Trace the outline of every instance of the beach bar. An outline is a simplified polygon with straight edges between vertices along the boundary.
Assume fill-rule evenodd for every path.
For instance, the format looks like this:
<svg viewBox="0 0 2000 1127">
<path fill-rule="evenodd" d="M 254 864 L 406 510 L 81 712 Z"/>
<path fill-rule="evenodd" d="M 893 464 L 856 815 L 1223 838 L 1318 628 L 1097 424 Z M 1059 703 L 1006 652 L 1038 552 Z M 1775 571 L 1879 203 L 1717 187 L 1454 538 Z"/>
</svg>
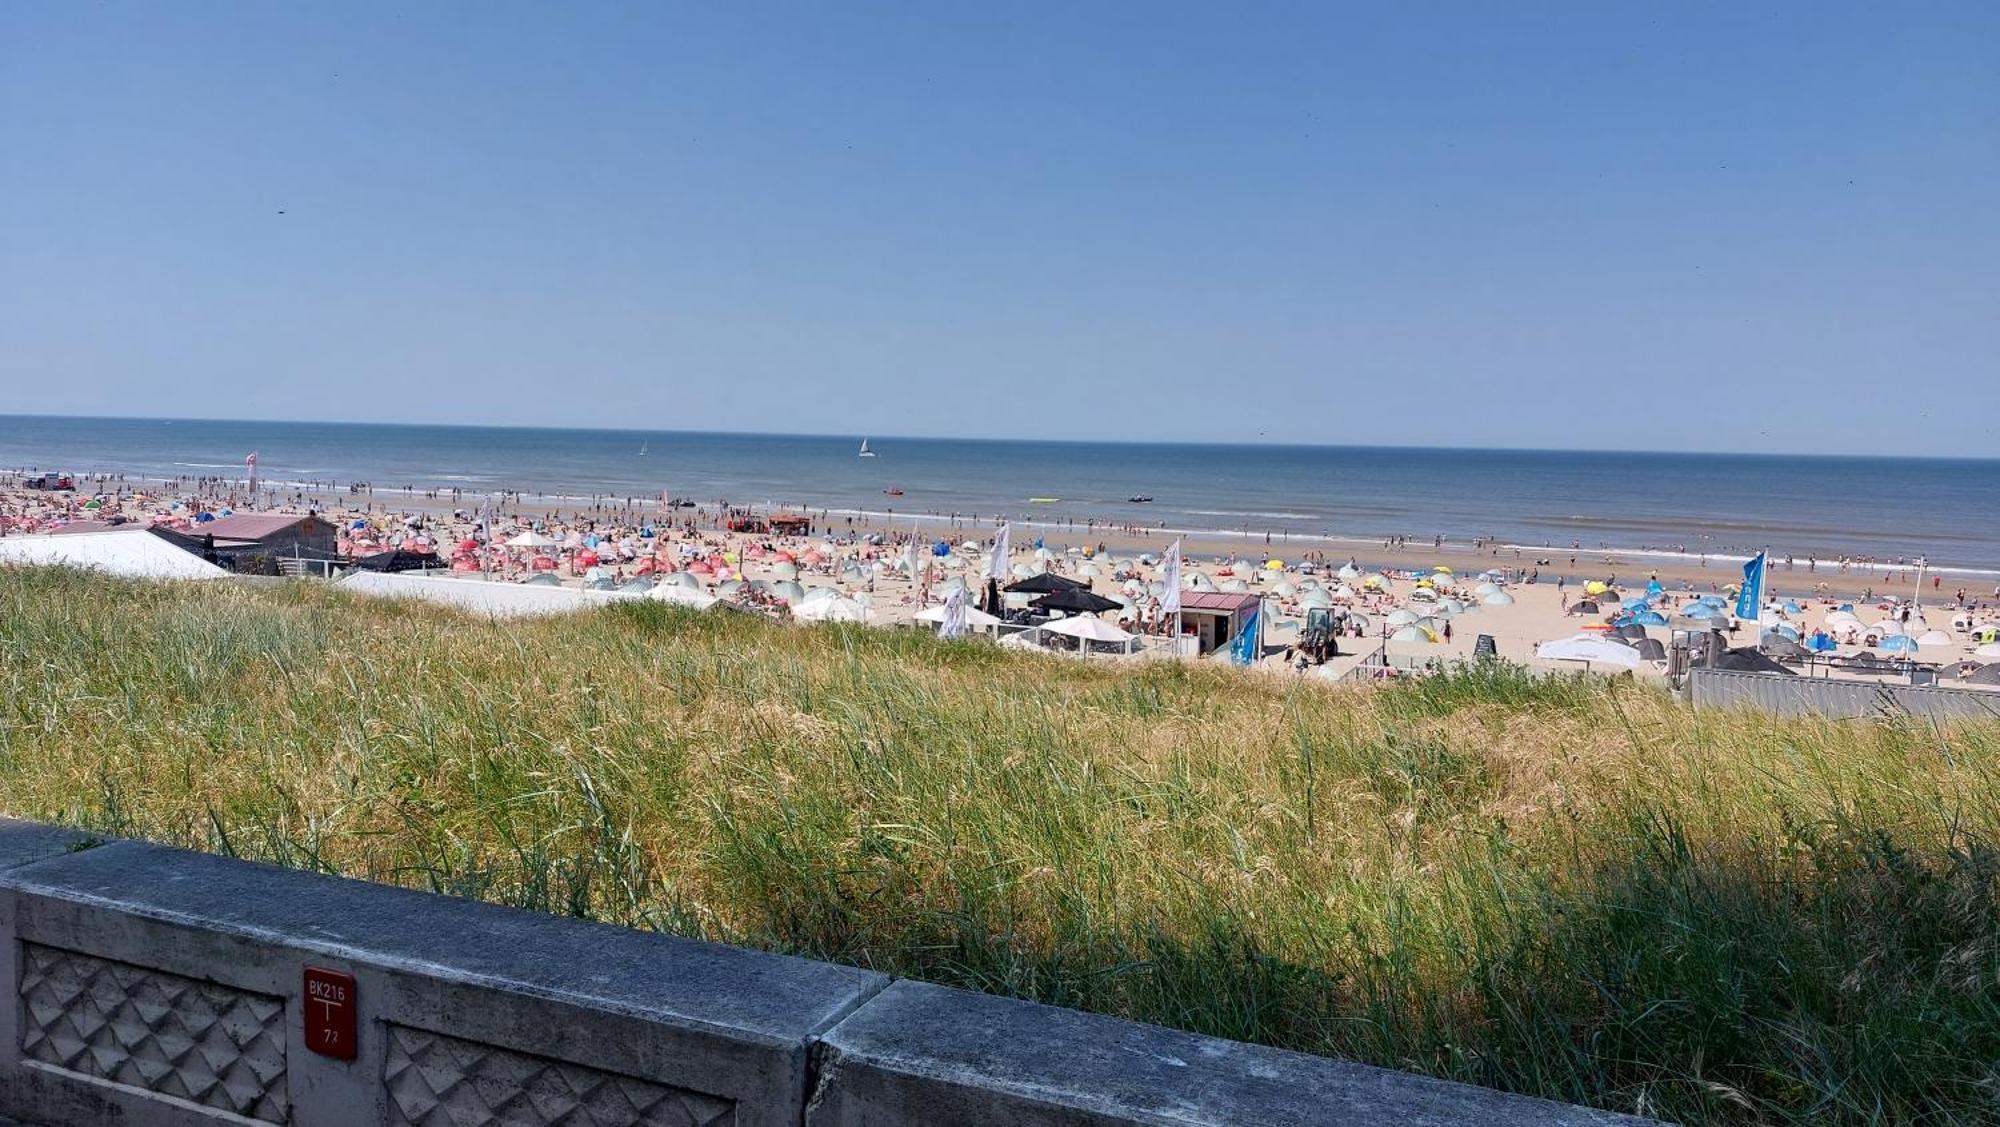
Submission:
<svg viewBox="0 0 2000 1127">
<path fill-rule="evenodd" d="M 1227 646 L 1242 630 L 1259 603 L 1258 595 L 1248 593 L 1184 591 L 1181 596 L 1182 632 L 1184 637 L 1194 637 L 1197 655 L 1205 655 Z"/>
</svg>

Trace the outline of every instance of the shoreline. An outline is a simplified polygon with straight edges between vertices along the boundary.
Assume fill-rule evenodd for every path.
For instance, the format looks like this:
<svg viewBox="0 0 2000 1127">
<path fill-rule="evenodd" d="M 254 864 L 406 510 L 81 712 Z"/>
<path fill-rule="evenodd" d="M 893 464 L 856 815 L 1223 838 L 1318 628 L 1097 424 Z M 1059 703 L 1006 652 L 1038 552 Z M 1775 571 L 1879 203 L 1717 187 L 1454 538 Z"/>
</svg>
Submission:
<svg viewBox="0 0 2000 1127">
<path fill-rule="evenodd" d="M 1486 561 L 1492 566 L 1535 567 L 1538 559 L 1552 575 L 1618 566 L 1674 579 L 1707 578 L 1733 572 L 1754 555 L 1737 548 L 1702 552 L 1647 546 L 1530 544 L 1508 539 L 1444 539 L 1442 544 L 1407 538 L 1298 532 L 1279 528 L 1204 528 L 1181 525 L 1139 525 L 1108 517 L 1007 515 L 1005 523 L 1069 543 L 1100 542 L 1132 551 L 1161 550 L 1174 538 L 1185 540 L 1187 552 L 1224 558 L 1269 550 L 1272 554 L 1314 552 L 1393 564 Z M 369 486 L 355 493 L 335 479 L 262 479 L 252 508 L 275 512 L 307 505 L 324 509 L 439 514 L 478 509 L 495 495 L 512 499 L 499 504 L 502 511 L 606 520 L 662 520 L 678 523 L 690 512 L 720 522 L 716 501 L 700 501 L 694 509 L 662 510 L 656 497 L 498 489 L 475 494 L 461 481 L 435 485 Z M 1001 514 L 972 515 L 789 503 L 768 499 L 732 505 L 766 511 L 804 511 L 824 520 L 830 531 L 836 517 L 850 530 L 905 536 L 914 527 L 979 537 L 999 526 Z M 1784 551 L 1772 547 L 1773 573 L 1803 574 L 1834 589 L 1862 590 L 1868 585 L 1899 582 L 1917 569 L 1915 562 L 1855 557 L 1842 560 L 1796 556 L 1797 568 L 1783 568 Z M 212 501 L 240 499 L 248 490 L 248 479 L 223 476 L 137 474 L 112 470 L 77 474 L 80 498 L 86 484 L 168 492 Z M 1925 572 L 1959 585 L 2000 581 L 2000 561 L 1988 566 L 1954 563 L 1924 567 Z M 0 471 L 0 485 L 29 471 L 12 468 Z"/>
</svg>

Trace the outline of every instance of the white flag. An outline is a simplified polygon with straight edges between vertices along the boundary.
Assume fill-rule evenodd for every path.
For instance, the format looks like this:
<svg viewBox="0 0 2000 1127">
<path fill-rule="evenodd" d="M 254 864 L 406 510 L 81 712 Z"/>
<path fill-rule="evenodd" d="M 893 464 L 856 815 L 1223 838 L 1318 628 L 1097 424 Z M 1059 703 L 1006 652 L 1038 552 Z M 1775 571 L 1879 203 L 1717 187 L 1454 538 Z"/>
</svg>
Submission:
<svg viewBox="0 0 2000 1127">
<path fill-rule="evenodd" d="M 966 604 L 967 596 L 964 586 L 955 586 L 948 595 L 945 605 L 945 611 L 939 632 L 940 637 L 947 639 L 957 639 L 965 633 L 967 626 Z"/>
<path fill-rule="evenodd" d="M 999 528 L 994 541 L 987 571 L 987 578 L 1004 583 L 1009 578 L 1008 567 L 1008 559 L 1010 551 L 1010 525 L 1004 524 Z"/>
<path fill-rule="evenodd" d="M 1161 604 L 1161 611 L 1165 614 L 1175 614 L 1181 611 L 1181 541 L 1177 539 L 1166 551 L 1163 563 L 1162 580 L 1164 591 Z"/>
<path fill-rule="evenodd" d="M 910 540 L 906 548 L 905 557 L 905 564 L 909 580 L 916 583 L 921 578 L 922 558 L 918 534 L 914 525 Z"/>
</svg>

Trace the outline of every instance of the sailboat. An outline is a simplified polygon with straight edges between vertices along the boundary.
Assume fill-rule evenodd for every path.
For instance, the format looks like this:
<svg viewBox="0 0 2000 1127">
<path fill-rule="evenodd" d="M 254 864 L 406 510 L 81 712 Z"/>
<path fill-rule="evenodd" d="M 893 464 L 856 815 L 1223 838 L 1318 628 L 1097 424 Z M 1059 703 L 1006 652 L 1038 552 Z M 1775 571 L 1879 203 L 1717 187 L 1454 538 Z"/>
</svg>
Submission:
<svg viewBox="0 0 2000 1127">
<path fill-rule="evenodd" d="M 643 441 L 641 449 L 638 453 L 638 456 L 646 456 L 648 446 L 647 442 Z"/>
<path fill-rule="evenodd" d="M 865 437 L 861 442 L 858 457 L 863 458 L 872 458 L 877 456 L 870 448 L 868 440 Z"/>
</svg>

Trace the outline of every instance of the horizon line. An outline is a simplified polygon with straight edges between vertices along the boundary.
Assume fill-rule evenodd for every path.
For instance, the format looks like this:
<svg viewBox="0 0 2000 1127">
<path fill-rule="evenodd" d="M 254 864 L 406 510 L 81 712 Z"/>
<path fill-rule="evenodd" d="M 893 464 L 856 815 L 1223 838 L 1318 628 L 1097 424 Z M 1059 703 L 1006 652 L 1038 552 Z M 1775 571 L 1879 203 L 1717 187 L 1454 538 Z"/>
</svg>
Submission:
<svg viewBox="0 0 2000 1127">
<path fill-rule="evenodd" d="M 1083 446 L 1119 445 L 1124 446 L 1410 451 L 1542 454 L 1603 454 L 1680 457 L 1703 456 L 1928 462 L 2000 462 L 2000 457 L 1953 454 L 1856 454 L 1766 450 L 1748 451 L 1710 448 L 1662 449 L 1619 449 L 1600 447 L 1437 445 L 1355 442 L 1328 443 L 1240 440 L 1164 440 L 1109 438 L 1089 439 L 906 434 L 707 429 L 416 421 L 406 422 L 371 419 L 303 419 L 260 416 L 252 417 L 74 414 L 54 412 L 0 412 L 0 418 L 86 421 L 311 425 L 504 431 L 511 430 L 648 435 L 682 435 L 935 442 L 1024 443 Z"/>
</svg>

